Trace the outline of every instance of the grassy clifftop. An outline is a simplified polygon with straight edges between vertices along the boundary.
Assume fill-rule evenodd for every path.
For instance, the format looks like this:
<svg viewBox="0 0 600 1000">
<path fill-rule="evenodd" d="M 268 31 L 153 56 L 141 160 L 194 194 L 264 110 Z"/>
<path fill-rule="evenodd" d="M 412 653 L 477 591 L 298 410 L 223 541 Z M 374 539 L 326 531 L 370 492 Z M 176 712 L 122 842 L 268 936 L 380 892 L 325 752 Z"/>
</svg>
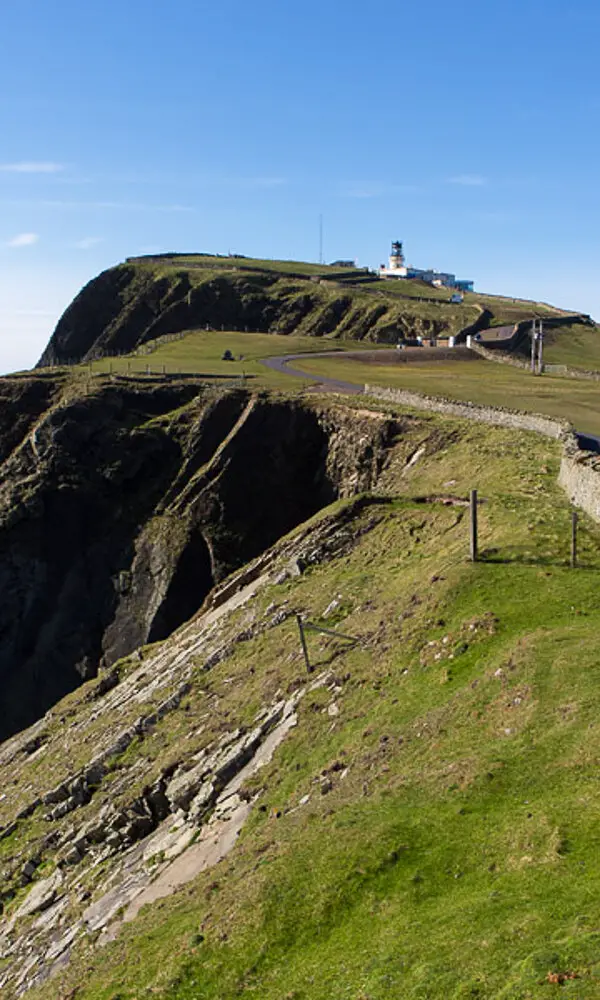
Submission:
<svg viewBox="0 0 600 1000">
<path fill-rule="evenodd" d="M 555 485 L 559 445 L 527 435 L 420 415 L 397 414 L 396 438 L 377 484 L 377 502 L 338 501 L 283 540 L 257 573 L 242 580 L 231 605 L 210 606 L 173 637 L 121 663 L 111 681 L 91 682 L 62 703 L 1 764 L 10 769 L 11 795 L 0 804 L 0 822 L 11 820 L 11 799 L 20 805 L 59 785 L 72 811 L 64 814 L 56 791 L 0 842 L 3 868 L 14 872 L 14 894 L 5 896 L 5 962 L 0 974 L 58 976 L 27 991 L 36 1000 L 60 996 L 86 1000 L 229 1000 L 240 996 L 274 1000 L 449 1000 L 542 1000 L 556 992 L 582 1000 L 598 996 L 597 756 L 599 746 L 597 660 L 599 529 L 582 518 L 581 570 L 568 569 L 569 504 Z M 180 847 L 167 839 L 145 848 L 140 802 L 158 788 L 181 804 L 172 785 L 202 775 L 213 748 L 250 732 L 276 700 L 295 699 L 296 722 L 260 772 L 247 774 L 236 790 L 250 808 L 245 824 L 221 862 L 193 868 L 206 841 L 203 829 L 227 813 L 204 817 L 187 847 L 180 842 L 187 828 L 177 811 L 170 818 Z M 480 489 L 482 562 L 469 564 L 465 508 L 461 500 L 475 484 Z M 325 635 L 308 637 L 314 673 L 306 677 L 294 614 L 361 640 L 353 646 Z M 107 743 L 116 748 L 83 803 L 77 800 L 75 776 Z M 149 721 L 126 746 L 114 738 L 138 717 Z M 130 891 L 142 877 L 146 906 L 132 913 Z M 19 871 L 31 856 L 38 862 L 31 882 L 19 885 Z M 48 905 L 36 914 L 26 902 L 36 892 Z M 51 883 L 55 897 L 44 897 L 39 887 Z M 13 996 L 13 977 L 3 988 Z"/>
<path fill-rule="evenodd" d="M 68 363 L 94 356 L 123 353 L 160 336 L 191 329 L 210 328 L 392 343 L 400 336 L 449 336 L 474 325 L 512 323 L 536 315 L 556 317 L 561 311 L 543 304 L 469 293 L 461 304 L 452 303 L 450 290 L 433 288 L 418 281 L 384 282 L 364 271 L 300 263 L 212 257 L 203 255 L 178 256 L 155 258 L 136 258 L 102 273 L 85 287 L 63 315 L 39 364 L 44 365 Z"/>
</svg>

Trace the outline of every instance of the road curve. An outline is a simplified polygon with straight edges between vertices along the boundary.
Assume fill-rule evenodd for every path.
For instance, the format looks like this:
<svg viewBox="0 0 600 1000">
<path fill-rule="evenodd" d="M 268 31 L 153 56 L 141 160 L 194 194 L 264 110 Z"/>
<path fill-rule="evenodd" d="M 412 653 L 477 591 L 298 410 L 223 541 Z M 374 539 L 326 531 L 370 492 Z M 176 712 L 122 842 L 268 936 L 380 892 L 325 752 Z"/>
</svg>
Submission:
<svg viewBox="0 0 600 1000">
<path fill-rule="evenodd" d="M 347 353 L 342 351 L 330 351 L 328 352 L 321 352 L 293 354 L 270 357 L 261 359 L 261 363 L 271 369 L 280 373 L 302 378 L 313 382 L 315 388 L 338 394 L 358 395 L 364 393 L 365 388 L 363 384 L 351 383 L 323 376 L 317 376 L 289 366 L 289 362 L 300 358 L 335 357 Z M 600 453 L 600 437 L 575 430 L 581 449 Z"/>
<path fill-rule="evenodd" d="M 327 357 L 338 356 L 345 352 L 337 351 L 306 353 L 277 356 L 261 359 L 261 363 L 273 370 L 283 374 L 299 377 L 314 382 L 316 388 L 322 387 L 327 391 L 342 394 L 358 395 L 364 393 L 364 385 L 342 381 L 327 377 L 314 375 L 289 366 L 289 362 L 302 358 Z"/>
</svg>

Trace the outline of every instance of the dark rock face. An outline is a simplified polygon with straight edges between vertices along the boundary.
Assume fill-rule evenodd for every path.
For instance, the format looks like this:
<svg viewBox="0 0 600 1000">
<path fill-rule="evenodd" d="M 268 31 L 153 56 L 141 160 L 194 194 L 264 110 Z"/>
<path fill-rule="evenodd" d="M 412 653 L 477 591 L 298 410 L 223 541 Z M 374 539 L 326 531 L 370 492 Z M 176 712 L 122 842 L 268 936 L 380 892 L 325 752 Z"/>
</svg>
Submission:
<svg viewBox="0 0 600 1000">
<path fill-rule="evenodd" d="M 439 305 L 436 318 L 427 318 L 411 301 L 383 291 L 365 293 L 364 286 L 342 286 L 332 295 L 332 284 L 315 282 L 306 277 L 265 270 L 238 271 L 232 266 L 221 271 L 197 266 L 163 269 L 148 264 L 132 262 L 109 269 L 87 284 L 66 310 L 39 362 L 38 367 L 68 364 L 97 357 L 127 353 L 156 338 L 189 330 L 211 328 L 299 334 L 318 337 L 325 335 L 390 343 L 395 342 L 399 335 L 438 335 L 446 330 L 455 333 L 479 314 L 476 308 Z"/>
<path fill-rule="evenodd" d="M 67 309 L 60 321 L 39 363 L 42 366 L 64 363 L 85 357 L 92 344 L 101 340 L 104 330 L 112 324 L 122 308 L 123 298 L 134 278 L 133 268 L 112 268 L 101 274 L 86 285 Z"/>
<path fill-rule="evenodd" d="M 0 681 L 2 688 L 0 739 L 29 724 L 83 679 L 148 641 L 163 639 L 195 613 L 214 584 L 270 546 L 277 539 L 337 497 L 369 488 L 376 480 L 394 431 L 392 421 L 370 420 L 342 410 L 274 400 L 237 390 L 219 393 L 199 383 L 140 383 L 100 380 L 81 396 L 55 379 L 2 379 L 0 391 L 16 419 L 0 421 L 0 604 Z"/>
<path fill-rule="evenodd" d="M 185 271 L 172 273 L 169 277 L 157 277 L 152 270 L 138 268 L 134 265 L 122 265 L 103 272 L 84 287 L 62 316 L 50 341 L 39 362 L 38 367 L 70 363 L 104 355 L 112 355 L 131 351 L 140 345 L 161 336 L 207 325 L 214 328 L 269 330 L 273 322 L 286 311 L 285 303 L 271 294 L 270 287 L 278 282 L 276 276 L 261 274 L 240 276 L 210 275 L 193 287 Z"/>
</svg>

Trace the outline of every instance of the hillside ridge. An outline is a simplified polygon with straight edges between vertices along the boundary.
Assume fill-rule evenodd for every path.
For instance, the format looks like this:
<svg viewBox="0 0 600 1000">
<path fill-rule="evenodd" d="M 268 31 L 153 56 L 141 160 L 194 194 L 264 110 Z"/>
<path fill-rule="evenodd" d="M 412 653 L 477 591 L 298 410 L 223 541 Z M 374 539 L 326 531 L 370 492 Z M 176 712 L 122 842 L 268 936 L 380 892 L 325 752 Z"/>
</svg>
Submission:
<svg viewBox="0 0 600 1000">
<path fill-rule="evenodd" d="M 395 343 L 399 338 L 463 336 L 493 324 L 515 323 L 535 315 L 555 317 L 562 311 L 544 304 L 470 293 L 459 303 L 453 302 L 449 290 L 433 288 L 415 280 L 399 282 L 381 280 L 360 270 L 339 272 L 315 265 L 202 256 L 188 257 L 132 258 L 92 279 L 67 308 L 37 366 L 69 364 L 97 357 L 126 353 L 160 337 L 191 329 L 222 329 L 387 343 Z"/>
</svg>

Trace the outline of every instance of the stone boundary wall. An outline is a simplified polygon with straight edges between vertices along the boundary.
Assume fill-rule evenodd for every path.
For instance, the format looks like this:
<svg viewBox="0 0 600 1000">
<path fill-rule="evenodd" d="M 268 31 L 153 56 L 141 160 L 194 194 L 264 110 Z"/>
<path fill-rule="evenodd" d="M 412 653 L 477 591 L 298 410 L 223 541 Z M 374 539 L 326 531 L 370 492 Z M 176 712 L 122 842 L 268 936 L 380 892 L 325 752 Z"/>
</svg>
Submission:
<svg viewBox="0 0 600 1000">
<path fill-rule="evenodd" d="M 539 414 L 481 405 L 469 402 L 459 402 L 442 397 L 430 396 L 401 389 L 382 388 L 377 386 L 365 385 L 364 390 L 365 394 L 379 399 L 409 407 L 504 427 L 535 432 L 557 440 L 563 438 L 571 429 L 568 423 Z"/>
<path fill-rule="evenodd" d="M 600 522 L 600 455 L 592 452 L 583 450 L 580 446 L 577 436 L 573 431 L 565 435 L 563 451 L 558 481 L 567 494 L 571 502 L 585 511 L 595 520 Z"/>
<path fill-rule="evenodd" d="M 479 343 L 471 342 L 470 349 L 484 358 L 495 363 L 507 364 L 522 370 L 530 371 L 531 365 L 526 361 L 517 359 L 509 354 L 501 348 L 491 349 L 486 347 Z"/>
<path fill-rule="evenodd" d="M 478 343 L 471 343 L 470 349 L 487 360 L 497 363 L 507 364 L 525 371 L 531 372 L 531 361 L 519 360 L 500 348 L 490 349 Z M 548 363 L 543 365 L 544 373 L 557 375 L 561 377 L 595 381 L 600 381 L 600 371 L 573 368 L 567 365 Z"/>
<path fill-rule="evenodd" d="M 600 455 L 582 448 L 577 434 L 568 423 L 538 414 L 534 414 L 464 402 L 457 402 L 441 397 L 433 397 L 400 389 L 389 389 L 365 384 L 364 390 L 365 394 L 384 401 L 396 403 L 408 407 L 499 426 L 535 432 L 562 442 L 563 447 L 558 482 L 574 505 L 581 508 L 596 521 L 600 523 Z"/>
<path fill-rule="evenodd" d="M 563 377 L 588 380 L 596 381 L 600 380 L 600 372 L 597 371 L 573 368 L 567 365 L 555 366 L 563 369 L 563 371 L 559 373 L 554 373 L 560 375 Z M 549 370 L 548 373 L 551 374 L 552 364 L 544 365 L 544 371 Z"/>
</svg>

